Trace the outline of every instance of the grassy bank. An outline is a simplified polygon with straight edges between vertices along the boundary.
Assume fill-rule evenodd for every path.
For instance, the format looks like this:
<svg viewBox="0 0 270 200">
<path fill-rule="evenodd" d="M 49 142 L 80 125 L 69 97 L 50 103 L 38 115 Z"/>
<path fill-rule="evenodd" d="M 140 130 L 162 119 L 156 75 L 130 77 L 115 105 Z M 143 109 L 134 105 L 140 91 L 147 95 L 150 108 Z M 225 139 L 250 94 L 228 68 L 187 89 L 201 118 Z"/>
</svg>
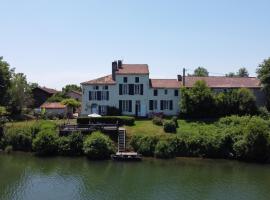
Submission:
<svg viewBox="0 0 270 200">
<path fill-rule="evenodd" d="M 128 149 L 137 151 L 145 156 L 154 156 L 160 158 L 171 158 L 177 156 L 197 157 L 218 158 L 225 158 L 259 162 L 270 162 L 270 121 L 259 117 L 243 116 L 245 117 L 232 116 L 213 121 L 199 121 L 177 120 L 178 126 L 174 133 L 166 133 L 162 125 L 153 124 L 152 120 L 136 120 L 134 126 L 125 126 L 127 130 Z M 69 156 L 80 155 L 85 155 L 91 158 L 108 158 L 110 153 L 115 152 L 115 147 L 118 141 L 113 141 L 108 137 L 101 133 L 96 134 L 92 137 L 87 135 L 82 135 L 79 133 L 75 133 L 70 136 L 60 137 L 58 134 L 57 125 L 67 122 L 62 120 L 47 120 L 45 121 L 38 121 L 16 122 L 6 124 L 5 133 L 1 141 L 0 146 L 2 149 L 9 148 L 16 150 L 29 151 L 33 151 L 40 155 L 55 155 L 57 154 Z"/>
</svg>

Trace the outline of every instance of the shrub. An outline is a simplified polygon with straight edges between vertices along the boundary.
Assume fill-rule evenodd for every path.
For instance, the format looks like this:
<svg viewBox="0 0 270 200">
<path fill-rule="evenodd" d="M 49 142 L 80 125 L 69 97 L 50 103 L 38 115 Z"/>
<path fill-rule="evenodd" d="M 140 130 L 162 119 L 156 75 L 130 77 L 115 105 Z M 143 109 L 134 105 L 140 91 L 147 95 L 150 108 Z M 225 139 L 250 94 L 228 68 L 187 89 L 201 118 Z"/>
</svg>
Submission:
<svg viewBox="0 0 270 200">
<path fill-rule="evenodd" d="M 265 121 L 262 119 L 255 117 L 253 117 L 247 125 L 244 131 L 246 133 L 245 134 L 242 139 L 236 142 L 234 146 L 234 149 L 236 153 L 237 158 L 249 161 L 264 162 L 268 161 L 270 157 L 270 151 L 269 124 Z"/>
<path fill-rule="evenodd" d="M 31 129 L 28 127 L 12 127 L 6 129 L 4 134 L 3 141 L 4 145 L 10 145 L 12 146 L 14 150 L 18 150 L 29 151 L 32 149 L 32 136 Z"/>
<path fill-rule="evenodd" d="M 179 127 L 177 119 L 178 121 L 178 119 L 175 115 L 174 117 L 173 115 L 172 120 L 175 124 L 176 128 L 178 128 Z"/>
<path fill-rule="evenodd" d="M 60 137 L 58 141 L 58 151 L 60 155 L 69 155 L 71 156 L 80 155 L 82 154 L 83 140 L 83 135 L 78 132 L 74 132 L 67 136 Z"/>
<path fill-rule="evenodd" d="M 10 145 L 8 145 L 8 147 L 7 145 L 4 151 L 4 152 L 8 154 L 12 152 L 13 151 L 13 147 Z"/>
<path fill-rule="evenodd" d="M 134 125 L 135 121 L 135 119 L 134 117 L 126 116 L 104 116 L 95 118 L 85 117 L 81 117 L 77 119 L 77 123 L 84 125 L 82 124 L 99 123 L 112 124 L 116 124 L 118 122 L 119 125 L 126 125 L 130 126 Z"/>
<path fill-rule="evenodd" d="M 269 120 L 270 118 L 270 113 L 267 109 L 267 108 L 263 106 L 264 107 L 260 107 L 259 106 L 258 111 L 259 116 L 266 120 Z"/>
<path fill-rule="evenodd" d="M 155 116 L 154 116 L 152 120 L 153 124 L 160 126 L 164 125 L 163 124 L 163 119 L 161 117 Z"/>
<path fill-rule="evenodd" d="M 175 157 L 176 150 L 174 145 L 172 145 L 172 144 L 168 139 L 166 140 L 160 140 L 157 144 L 155 148 L 155 156 L 158 158 L 171 158 Z"/>
<path fill-rule="evenodd" d="M 33 141 L 32 146 L 33 144 L 33 150 L 35 151 L 37 155 L 46 156 L 54 155 L 57 153 L 58 147 L 58 136 L 54 130 L 46 129 L 45 130 L 41 130 L 36 136 L 36 137 Z"/>
<path fill-rule="evenodd" d="M 103 133 L 98 132 L 94 132 L 86 138 L 83 144 L 83 150 L 85 155 L 90 159 L 105 159 L 109 158 L 112 153 L 114 153 L 114 148 L 113 143 L 109 137 L 102 134 Z"/>
<path fill-rule="evenodd" d="M 131 139 L 130 144 L 134 149 L 134 150 L 139 152 L 140 153 L 145 156 L 153 156 L 155 151 L 155 147 L 158 141 L 158 138 L 155 136 L 149 136 L 134 135 Z"/>
<path fill-rule="evenodd" d="M 170 133 L 175 133 L 176 131 L 176 125 L 174 121 L 170 120 L 169 121 L 165 121 L 163 126 L 165 127 L 163 127 L 165 132 Z"/>
<path fill-rule="evenodd" d="M 121 112 L 118 108 L 109 106 L 107 108 L 107 115 L 112 116 L 120 116 L 121 114 Z"/>
</svg>

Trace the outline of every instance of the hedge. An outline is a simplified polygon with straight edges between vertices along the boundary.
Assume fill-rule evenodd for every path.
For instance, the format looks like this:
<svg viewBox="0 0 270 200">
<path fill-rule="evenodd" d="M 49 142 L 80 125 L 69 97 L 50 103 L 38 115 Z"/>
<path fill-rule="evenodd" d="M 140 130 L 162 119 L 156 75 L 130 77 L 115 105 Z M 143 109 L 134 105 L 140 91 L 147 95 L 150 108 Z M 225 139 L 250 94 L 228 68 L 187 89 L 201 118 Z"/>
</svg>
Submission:
<svg viewBox="0 0 270 200">
<path fill-rule="evenodd" d="M 126 116 L 103 116 L 101 117 L 92 118 L 90 117 L 79 117 L 77 120 L 77 124 L 82 125 L 93 123 L 95 124 L 96 123 L 112 124 L 116 124 L 118 122 L 119 125 L 126 125 L 130 126 L 134 125 L 135 121 L 135 119 L 134 117 Z"/>
</svg>

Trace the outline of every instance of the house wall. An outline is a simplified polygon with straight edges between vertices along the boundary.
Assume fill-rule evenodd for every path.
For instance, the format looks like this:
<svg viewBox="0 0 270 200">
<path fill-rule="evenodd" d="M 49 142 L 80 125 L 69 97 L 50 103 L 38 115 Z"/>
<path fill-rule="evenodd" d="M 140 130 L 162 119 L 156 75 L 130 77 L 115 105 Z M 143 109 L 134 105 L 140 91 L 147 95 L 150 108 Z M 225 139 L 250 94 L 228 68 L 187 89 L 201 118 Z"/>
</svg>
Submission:
<svg viewBox="0 0 270 200">
<path fill-rule="evenodd" d="M 51 109 L 47 108 L 46 111 L 46 115 L 66 115 L 67 113 L 67 108 Z"/>
<path fill-rule="evenodd" d="M 109 96 L 109 100 L 98 100 L 100 101 L 95 100 L 89 101 L 89 91 L 93 89 L 94 85 L 82 85 L 83 90 L 82 99 L 82 107 L 81 114 L 85 115 L 91 113 L 91 105 L 95 104 L 99 105 L 110 106 L 119 108 L 119 100 L 132 100 L 132 112 L 126 112 L 122 111 L 122 115 L 136 115 L 136 101 L 140 101 L 142 111 L 146 111 L 139 114 L 144 114 L 144 112 L 147 116 L 150 112 L 162 112 L 166 115 L 177 115 L 179 112 L 179 107 L 178 103 L 179 103 L 180 94 L 176 98 L 174 95 L 174 89 L 167 89 L 168 92 L 167 95 L 164 95 L 164 89 L 159 89 L 158 96 L 153 96 L 153 90 L 149 84 L 149 75 L 116 75 L 116 85 L 108 85 Z M 130 95 L 128 94 L 124 94 L 120 95 L 119 90 L 120 84 L 143 84 L 143 95 L 139 94 Z M 173 100 L 173 110 L 160 110 L 160 100 Z M 151 111 L 149 109 L 149 100 L 158 100 L 158 109 Z M 139 77 L 139 83 L 134 82 L 136 77 Z M 103 91 L 102 90 L 103 85 L 99 85 L 99 90 Z M 124 77 L 127 77 L 127 83 L 124 83 Z"/>
</svg>

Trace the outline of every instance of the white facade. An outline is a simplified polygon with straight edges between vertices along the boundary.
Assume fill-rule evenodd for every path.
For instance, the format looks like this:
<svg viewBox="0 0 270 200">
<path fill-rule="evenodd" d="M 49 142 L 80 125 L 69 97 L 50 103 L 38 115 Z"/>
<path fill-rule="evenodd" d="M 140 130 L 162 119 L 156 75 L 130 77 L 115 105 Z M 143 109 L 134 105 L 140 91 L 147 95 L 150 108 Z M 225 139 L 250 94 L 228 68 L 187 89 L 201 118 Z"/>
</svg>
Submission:
<svg viewBox="0 0 270 200">
<path fill-rule="evenodd" d="M 123 115 L 129 115 L 146 117 L 150 114 L 155 113 L 162 113 L 165 115 L 177 115 L 179 112 L 179 101 L 180 97 L 179 90 L 180 87 L 173 87 L 171 88 L 164 84 L 164 88 L 161 87 L 157 88 L 152 86 L 149 78 L 149 74 L 117 74 L 116 72 L 113 82 L 104 80 L 102 78 L 83 83 L 82 84 L 82 106 L 81 115 L 87 115 L 93 113 L 97 113 L 102 115 L 106 115 L 106 107 L 108 106 L 117 108 L 121 110 Z M 154 95 L 154 90 L 157 90 L 157 96 Z M 131 67 L 136 71 L 136 65 Z M 166 78 L 162 80 L 166 82 Z"/>
</svg>

